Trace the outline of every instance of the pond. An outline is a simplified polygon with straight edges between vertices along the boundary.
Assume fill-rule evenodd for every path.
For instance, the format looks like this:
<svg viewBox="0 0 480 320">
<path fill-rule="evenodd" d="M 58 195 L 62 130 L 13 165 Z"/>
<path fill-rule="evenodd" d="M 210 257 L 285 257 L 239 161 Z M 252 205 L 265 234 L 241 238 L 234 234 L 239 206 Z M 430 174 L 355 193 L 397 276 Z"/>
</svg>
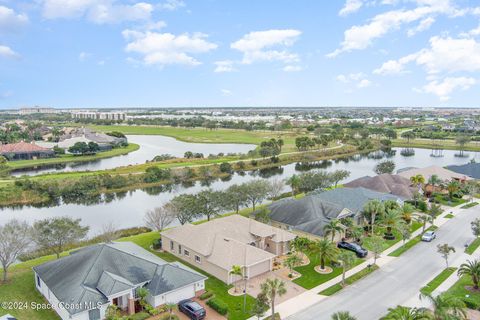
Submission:
<svg viewBox="0 0 480 320">
<path fill-rule="evenodd" d="M 184 193 L 196 193 L 203 189 L 210 187 L 215 190 L 223 190 L 233 184 L 246 182 L 256 178 L 273 179 L 284 179 L 301 172 L 316 169 L 324 169 L 330 171 L 341 169 L 349 170 L 351 174 L 345 182 L 367 175 L 375 175 L 373 168 L 380 160 L 388 158 L 396 163 L 396 169 L 407 167 L 423 167 L 431 165 L 444 166 L 454 164 L 463 164 L 478 156 L 476 153 L 471 153 L 465 158 L 454 157 L 455 151 L 444 151 L 444 156 L 436 158 L 430 156 L 430 150 L 422 149 L 415 149 L 415 155 L 407 157 L 401 155 L 400 149 L 395 149 L 390 152 L 374 152 L 364 155 L 359 155 L 333 160 L 328 160 L 304 164 L 298 163 L 262 170 L 258 170 L 242 174 L 235 174 L 227 179 L 213 181 L 208 184 L 200 182 L 195 183 L 190 186 L 177 185 L 168 187 L 164 186 L 99 197 L 95 199 L 82 200 L 80 204 L 63 204 L 55 206 L 39 208 L 28 206 L 13 208 L 5 208 L 0 211 L 0 225 L 13 218 L 22 219 L 31 222 L 42 218 L 67 215 L 76 218 L 81 218 L 83 224 L 91 226 L 91 235 L 97 234 L 105 224 L 112 222 L 119 228 L 126 228 L 144 225 L 143 218 L 146 211 L 165 203 L 177 195 Z"/>
<path fill-rule="evenodd" d="M 190 143 L 177 140 L 174 138 L 157 135 L 128 135 L 128 141 L 140 145 L 138 150 L 125 155 L 109 158 L 86 162 L 71 163 L 67 164 L 43 166 L 31 169 L 18 170 L 12 173 L 17 176 L 22 175 L 33 175 L 51 172 L 98 170 L 112 169 L 117 167 L 138 164 L 142 164 L 153 159 L 156 155 L 169 154 L 176 157 L 182 157 L 186 151 L 190 151 L 194 153 L 203 153 L 205 157 L 211 154 L 245 153 L 256 148 L 256 145 L 248 144 L 226 144 Z"/>
</svg>

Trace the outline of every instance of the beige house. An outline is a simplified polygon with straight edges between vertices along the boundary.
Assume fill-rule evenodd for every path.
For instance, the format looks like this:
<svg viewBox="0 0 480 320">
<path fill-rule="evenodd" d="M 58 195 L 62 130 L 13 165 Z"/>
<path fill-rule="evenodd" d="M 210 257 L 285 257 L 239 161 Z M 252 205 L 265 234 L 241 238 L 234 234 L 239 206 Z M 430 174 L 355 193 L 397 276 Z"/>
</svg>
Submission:
<svg viewBox="0 0 480 320">
<path fill-rule="evenodd" d="M 238 276 L 230 275 L 231 266 L 237 265 L 243 267 L 246 277 L 251 278 L 272 270 L 273 260 L 276 256 L 286 254 L 290 249 L 289 242 L 294 239 L 295 235 L 287 231 L 238 215 L 233 215 L 197 225 L 188 224 L 162 232 L 162 249 L 175 255 L 209 273 L 228 284 L 239 280 Z"/>
</svg>

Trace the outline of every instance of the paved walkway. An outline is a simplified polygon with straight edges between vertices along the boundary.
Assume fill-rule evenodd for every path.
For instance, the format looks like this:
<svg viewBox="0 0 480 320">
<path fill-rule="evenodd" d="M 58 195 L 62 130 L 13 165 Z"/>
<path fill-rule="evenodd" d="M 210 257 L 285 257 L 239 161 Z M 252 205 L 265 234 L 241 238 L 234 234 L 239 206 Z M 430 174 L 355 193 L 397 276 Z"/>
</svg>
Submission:
<svg viewBox="0 0 480 320">
<path fill-rule="evenodd" d="M 397 304 L 404 304 L 408 301 L 412 306 L 419 304 L 418 297 L 419 289 L 431 280 L 445 267 L 444 262 L 436 251 L 436 244 L 447 242 L 456 245 L 457 251 L 456 256 L 450 259 L 459 264 L 464 262 L 466 258 L 463 252 L 463 244 L 473 237 L 467 233 L 458 233 L 458 227 L 469 229 L 469 224 L 474 216 L 480 216 L 479 210 L 474 208 L 469 209 L 451 208 L 447 207 L 442 215 L 435 220 L 435 225 L 439 227 L 452 220 L 447 226 L 453 230 L 445 230 L 446 237 L 443 237 L 444 230 L 439 231 L 439 239 L 432 243 L 418 244 L 396 259 L 387 255 L 403 245 L 401 241 L 384 251 L 381 257 L 376 260 L 380 269 L 358 282 L 344 289 L 332 297 L 321 296 L 317 293 L 341 281 L 341 275 L 280 304 L 276 308 L 282 318 L 297 319 L 330 319 L 331 313 L 342 310 L 349 310 L 361 320 L 377 319 L 385 313 L 388 307 L 393 307 Z M 374 262 L 372 258 L 346 272 L 347 277 L 358 272 Z M 452 213 L 456 216 L 452 219 L 444 218 L 448 213 Z M 412 234 L 412 238 L 422 233 L 421 228 Z M 371 303 L 377 304 L 377 308 L 367 308 Z M 456 279 L 447 279 L 449 283 L 454 283 Z M 388 302 L 384 297 L 390 293 Z M 428 256 L 423 254 L 428 250 Z M 401 273 L 406 276 L 397 276 Z M 423 264 L 427 265 L 422 269 Z M 351 299 L 352 303 L 347 299 Z"/>
</svg>

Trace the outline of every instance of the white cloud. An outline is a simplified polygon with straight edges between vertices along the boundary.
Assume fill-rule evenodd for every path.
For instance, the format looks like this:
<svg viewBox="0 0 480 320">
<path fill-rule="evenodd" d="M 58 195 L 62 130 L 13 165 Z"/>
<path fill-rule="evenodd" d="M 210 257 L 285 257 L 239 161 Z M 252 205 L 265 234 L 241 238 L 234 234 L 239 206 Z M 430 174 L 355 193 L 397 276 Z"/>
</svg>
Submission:
<svg viewBox="0 0 480 320">
<path fill-rule="evenodd" d="M 207 35 L 200 33 L 175 35 L 170 33 L 161 33 L 149 31 L 144 32 L 126 29 L 122 32 L 123 36 L 128 42 L 125 50 L 128 52 L 133 52 L 141 55 L 145 64 L 150 65 L 159 65 L 161 66 L 173 64 L 178 64 L 194 66 L 202 63 L 195 59 L 191 54 L 204 53 L 217 48 L 216 44 L 207 41 Z"/>
<path fill-rule="evenodd" d="M 348 52 L 354 50 L 362 50 L 372 45 L 374 40 L 382 37 L 388 33 L 399 28 L 405 24 L 411 23 L 416 21 L 423 20 L 423 27 L 427 27 L 429 23 L 434 23 L 428 18 L 438 14 L 454 15 L 459 13 L 451 4 L 449 0 L 417 0 L 418 7 L 408 10 L 393 10 L 382 13 L 375 16 L 366 24 L 353 26 L 344 32 L 344 39 L 339 48 L 328 54 L 326 56 L 332 58 L 344 52 Z"/>
<path fill-rule="evenodd" d="M 18 54 L 9 47 L 8 46 L 0 45 L 0 57 L 11 58 L 18 58 L 19 56 Z"/>
<path fill-rule="evenodd" d="M 463 37 L 469 38 L 470 37 L 475 37 L 480 35 L 480 24 L 479 26 L 475 28 L 470 30 L 471 31 L 461 33 L 460 36 Z"/>
<path fill-rule="evenodd" d="M 280 61 L 286 63 L 298 62 L 300 60 L 298 54 L 289 52 L 284 48 L 292 46 L 301 34 L 299 30 L 288 29 L 282 30 L 273 30 L 250 32 L 237 41 L 231 44 L 231 48 L 238 50 L 243 53 L 242 64 L 250 64 L 259 61 Z"/>
<path fill-rule="evenodd" d="M 235 62 L 230 60 L 224 60 L 220 61 L 217 61 L 213 63 L 216 65 L 214 72 L 218 73 L 231 72 L 236 71 L 236 70 L 234 66 Z"/>
<path fill-rule="evenodd" d="M 16 13 L 13 9 L 11 9 L 5 6 L 0 5 L 0 34 L 3 33 L 15 32 L 16 31 L 27 24 L 29 20 L 27 16 L 28 15 Z"/>
<path fill-rule="evenodd" d="M 158 8 L 162 10 L 173 11 L 186 6 L 185 2 L 181 0 L 168 0 L 163 3 L 157 4 Z"/>
<path fill-rule="evenodd" d="M 301 71 L 304 69 L 300 66 L 296 65 L 286 65 L 283 69 L 283 71 L 288 72 L 296 72 Z"/>
<path fill-rule="evenodd" d="M 98 24 L 111 23 L 116 23 L 124 21 L 137 21 L 150 19 L 154 6 L 149 3 L 143 2 L 139 2 L 132 4 L 118 4 L 116 0 L 43 0 L 43 16 L 48 19 L 63 18 L 75 18 L 86 17 L 91 21 Z"/>
<path fill-rule="evenodd" d="M 232 91 L 227 89 L 221 89 L 222 95 L 225 96 L 230 96 L 232 95 Z"/>
<path fill-rule="evenodd" d="M 372 85 L 371 81 L 367 79 L 366 75 L 361 72 L 359 73 L 341 74 L 336 77 L 336 80 L 344 84 L 353 84 L 358 88 L 364 88 L 368 87 Z"/>
<path fill-rule="evenodd" d="M 410 62 L 415 60 L 417 56 L 417 54 L 413 54 L 400 58 L 402 59 L 396 60 L 390 60 L 384 63 L 383 64 L 380 68 L 375 69 L 373 72 L 374 74 L 385 75 L 389 75 L 405 73 L 405 65 Z"/>
<path fill-rule="evenodd" d="M 417 27 L 409 29 L 406 34 L 410 37 L 411 37 L 418 33 L 428 30 L 435 21 L 436 20 L 432 17 L 427 17 L 421 21 Z"/>
<path fill-rule="evenodd" d="M 361 0 L 346 0 L 346 1 L 343 7 L 339 12 L 339 15 L 342 16 L 346 16 L 359 10 L 363 5 L 363 1 Z"/>
<path fill-rule="evenodd" d="M 455 89 L 466 90 L 472 86 L 476 84 L 476 79 L 469 77 L 447 77 L 441 81 L 435 80 L 432 81 L 423 87 L 423 92 L 433 94 L 439 97 L 440 101 L 446 101 L 450 99 L 450 95 Z"/>
<path fill-rule="evenodd" d="M 78 57 L 79 61 L 83 62 L 84 61 L 88 59 L 91 55 L 90 53 L 86 52 L 81 52 Z"/>
</svg>

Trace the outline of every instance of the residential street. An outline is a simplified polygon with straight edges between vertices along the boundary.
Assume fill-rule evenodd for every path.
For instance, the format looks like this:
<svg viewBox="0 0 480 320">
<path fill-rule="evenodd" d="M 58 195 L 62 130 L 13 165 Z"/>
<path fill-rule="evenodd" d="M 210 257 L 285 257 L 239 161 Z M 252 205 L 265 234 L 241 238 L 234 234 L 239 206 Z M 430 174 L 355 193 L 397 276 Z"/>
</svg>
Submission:
<svg viewBox="0 0 480 320">
<path fill-rule="evenodd" d="M 360 320 L 370 320 L 377 319 L 386 314 L 388 308 L 398 305 L 408 305 L 419 293 L 419 289 L 445 268 L 445 261 L 437 251 L 437 244 L 447 243 L 455 248 L 457 252 L 450 256 L 450 265 L 458 265 L 466 259 L 464 252 L 464 244 L 473 240 L 473 236 L 470 227 L 470 222 L 474 219 L 480 217 L 480 211 L 478 207 L 465 210 L 455 210 L 459 214 L 442 225 L 437 232 L 437 239 L 430 243 L 420 243 L 409 250 L 398 258 L 385 265 L 366 278 L 349 287 L 342 290 L 333 296 L 325 299 L 306 309 L 289 317 L 288 320 L 330 320 L 333 313 L 339 311 L 348 311 Z M 478 257 L 478 251 L 474 256 Z"/>
</svg>

